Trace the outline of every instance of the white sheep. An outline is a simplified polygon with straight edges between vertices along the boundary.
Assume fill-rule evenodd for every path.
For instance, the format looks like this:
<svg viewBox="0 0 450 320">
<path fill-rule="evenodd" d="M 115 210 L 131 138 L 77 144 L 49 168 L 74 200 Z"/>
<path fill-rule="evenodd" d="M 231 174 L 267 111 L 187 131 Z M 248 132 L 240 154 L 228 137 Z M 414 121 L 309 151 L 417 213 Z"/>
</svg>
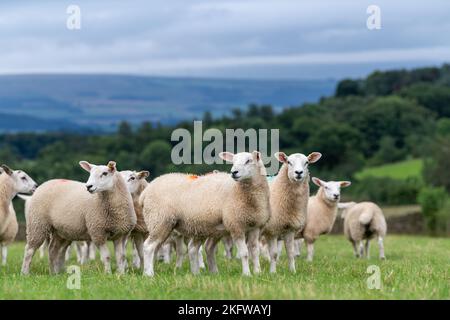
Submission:
<svg viewBox="0 0 450 320">
<path fill-rule="evenodd" d="M 116 168 L 116 162 L 110 161 L 107 166 L 91 164 L 85 161 L 81 161 L 80 166 L 91 174 L 86 184 L 79 182 L 60 179 L 48 181 L 39 187 L 29 201 L 27 223 L 27 241 L 22 268 L 22 274 L 28 274 L 32 258 L 35 252 L 50 234 L 49 256 L 51 272 L 58 273 L 62 271 L 64 264 L 64 257 L 67 247 L 74 241 L 85 241 L 92 240 L 99 249 L 106 272 L 111 273 L 110 255 L 106 240 L 114 240 L 118 270 L 119 274 L 125 272 L 126 265 L 124 247 L 124 239 L 133 229 L 136 223 L 136 216 L 131 196 L 122 177 Z"/>
<path fill-rule="evenodd" d="M 309 165 L 318 161 L 322 156 L 319 152 L 314 152 L 306 156 L 300 153 L 296 153 L 289 156 L 282 152 L 277 152 L 274 157 L 283 164 L 278 174 L 270 184 L 270 195 L 271 215 L 269 220 L 262 230 L 262 235 L 267 242 L 270 256 L 270 272 L 275 273 L 279 253 L 278 246 L 278 239 L 284 239 L 286 250 L 288 256 L 289 268 L 291 272 L 295 272 L 295 234 L 303 230 L 306 220 L 307 210 L 309 195 Z"/>
<path fill-rule="evenodd" d="M 18 226 L 16 214 L 12 202 L 13 198 L 17 195 L 21 193 L 29 194 L 34 192 L 38 185 L 24 172 L 20 170 L 11 170 L 7 165 L 2 165 L 0 171 L 0 245 L 2 257 L 2 265 L 6 265 L 8 250 L 7 246 L 14 241 L 18 231 Z"/>
<path fill-rule="evenodd" d="M 148 183 L 146 179 L 149 177 L 150 173 L 147 171 L 142 171 L 138 172 L 134 171 L 126 170 L 121 172 L 121 174 L 126 183 L 128 189 L 132 197 L 137 220 L 136 224 L 133 230 L 130 235 L 130 237 L 133 241 L 133 265 L 137 268 L 143 267 L 143 241 L 147 238 L 148 234 L 147 228 L 144 219 L 142 212 L 142 207 L 139 203 L 139 198 L 145 188 L 147 187 Z"/>
<path fill-rule="evenodd" d="M 378 241 L 379 249 L 379 255 L 380 259 L 385 259 L 384 246 L 383 242 L 387 231 L 387 224 L 381 208 L 373 202 L 363 202 L 359 203 L 352 202 L 348 203 L 343 203 L 339 205 L 339 209 L 343 209 L 342 216 L 344 220 L 344 232 L 348 239 L 352 243 L 354 250 L 355 257 L 361 257 L 365 256 L 369 259 L 369 252 L 370 240 L 375 237 Z M 366 240 L 365 247 L 362 240 Z M 357 244 L 359 244 L 359 249 L 358 251 Z"/>
<path fill-rule="evenodd" d="M 199 273 L 198 256 L 199 249 L 203 241 L 207 239 L 205 246 L 209 270 L 213 272 L 218 272 L 215 257 L 215 251 L 217 243 L 225 234 L 230 234 L 238 249 L 241 258 L 244 275 L 250 275 L 248 248 L 246 242 L 247 237 L 253 262 L 255 274 L 260 272 L 258 242 L 260 229 L 270 217 L 269 189 L 265 174 L 265 169 L 258 151 L 251 153 L 239 153 L 235 155 L 228 152 L 221 153 L 220 158 L 233 163 L 231 175 L 220 172 L 203 176 L 195 176 L 177 173 L 163 175 L 152 181 L 142 194 L 140 201 L 143 205 L 145 221 L 149 230 L 149 236 L 144 244 L 144 274 L 148 276 L 154 276 L 154 267 L 155 253 L 174 230 L 186 237 L 191 239 L 188 247 L 191 265 L 191 271 L 195 274 Z"/>
<path fill-rule="evenodd" d="M 308 204 L 308 210 L 305 228 L 300 233 L 301 237 L 305 240 L 307 247 L 307 261 L 312 261 L 314 254 L 314 243 L 320 235 L 329 233 L 331 230 L 337 217 L 338 205 L 341 193 L 341 188 L 351 186 L 351 181 L 330 181 L 326 182 L 319 179 L 320 178 L 313 177 L 312 179 L 313 183 L 320 187 L 315 196 L 310 197 Z"/>
</svg>

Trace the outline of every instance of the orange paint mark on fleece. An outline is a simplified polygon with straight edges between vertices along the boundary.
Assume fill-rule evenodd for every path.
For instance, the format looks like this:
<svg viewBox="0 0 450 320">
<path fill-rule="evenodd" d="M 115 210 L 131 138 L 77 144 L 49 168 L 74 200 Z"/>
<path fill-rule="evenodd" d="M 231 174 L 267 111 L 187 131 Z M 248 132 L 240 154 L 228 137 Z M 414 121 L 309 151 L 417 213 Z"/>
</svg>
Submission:
<svg viewBox="0 0 450 320">
<path fill-rule="evenodd" d="M 195 180 L 199 178 L 197 175 L 189 175 L 187 176 L 189 180 Z"/>
</svg>

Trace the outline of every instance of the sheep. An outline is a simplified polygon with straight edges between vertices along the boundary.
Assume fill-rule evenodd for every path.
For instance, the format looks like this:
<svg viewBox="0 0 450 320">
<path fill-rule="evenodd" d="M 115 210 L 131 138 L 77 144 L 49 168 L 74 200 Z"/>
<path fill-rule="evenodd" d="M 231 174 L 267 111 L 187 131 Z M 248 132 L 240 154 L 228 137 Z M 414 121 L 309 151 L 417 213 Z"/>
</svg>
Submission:
<svg viewBox="0 0 450 320">
<path fill-rule="evenodd" d="M 289 268 L 291 272 L 296 272 L 295 263 L 295 251 L 294 238 L 296 233 L 301 231 L 305 226 L 309 193 L 309 165 L 318 161 L 322 155 L 318 152 L 314 152 L 306 156 L 300 153 L 295 153 L 289 156 L 282 152 L 277 152 L 274 157 L 283 164 L 278 174 L 270 184 L 270 195 L 271 215 L 269 220 L 262 230 L 262 236 L 266 241 L 268 245 L 270 260 L 270 272 L 275 274 L 277 261 L 279 253 L 278 247 L 278 238 L 284 239 L 286 251 L 288 256 Z"/>
<path fill-rule="evenodd" d="M 373 202 L 363 202 L 359 203 L 351 202 L 349 203 L 343 203 L 339 205 L 339 209 L 343 209 L 342 216 L 344 220 L 344 232 L 348 239 L 352 244 L 354 249 L 354 253 L 357 258 L 365 256 L 369 259 L 369 253 L 370 239 L 377 237 L 379 248 L 379 258 L 385 260 L 384 243 L 383 243 L 387 230 L 387 224 L 381 208 Z M 366 240 L 364 250 L 363 240 Z M 357 243 L 359 243 L 359 251 L 357 250 Z"/>
<path fill-rule="evenodd" d="M 145 239 L 148 235 L 147 227 L 145 223 L 144 218 L 142 214 L 142 208 L 139 204 L 139 198 L 145 188 L 147 187 L 148 183 L 146 179 L 149 177 L 150 173 L 147 171 L 141 171 L 139 172 L 127 170 L 120 172 L 122 176 L 126 183 L 128 190 L 132 197 L 137 220 L 136 224 L 133 230 L 130 235 L 133 241 L 133 265 L 137 268 L 143 267 L 143 243 Z"/>
<path fill-rule="evenodd" d="M 251 276 L 249 265 L 249 249 L 252 257 L 255 273 L 260 273 L 258 243 L 260 229 L 267 221 L 270 215 L 269 188 L 265 176 L 265 169 L 259 152 L 255 151 L 251 153 L 244 152 L 236 154 L 228 152 L 223 152 L 219 155 L 222 159 L 233 163 L 231 175 L 219 172 L 202 176 L 195 176 L 178 173 L 167 174 L 159 177 L 152 181 L 140 197 L 140 202 L 143 206 L 145 221 L 149 230 L 149 236 L 144 243 L 144 275 L 149 276 L 154 276 L 154 267 L 155 253 L 174 230 L 190 239 L 188 247 L 191 265 L 192 274 L 199 274 L 198 253 L 203 240 L 207 239 L 205 246 L 209 270 L 213 273 L 218 272 L 215 257 L 216 245 L 224 235 L 230 234 L 237 246 L 242 263 L 243 275 Z M 246 235 L 249 242 L 249 248 L 246 243 Z"/>
<path fill-rule="evenodd" d="M 313 260 L 314 250 L 314 243 L 320 235 L 325 234 L 330 232 L 334 224 L 337 215 L 338 205 L 340 197 L 341 188 L 351 186 L 351 181 L 330 181 L 326 182 L 319 179 L 320 178 L 313 177 L 312 179 L 313 183 L 320 187 L 315 196 L 310 197 L 308 204 L 308 208 L 305 228 L 299 233 L 306 243 L 307 247 L 307 261 L 311 262 Z"/>
<path fill-rule="evenodd" d="M 15 211 L 12 202 L 13 198 L 20 193 L 27 194 L 33 193 L 36 190 L 37 186 L 36 182 L 27 174 L 20 170 L 12 170 L 6 165 L 2 165 L 0 172 L 0 245 L 2 257 L 2 265 L 5 266 L 7 262 L 7 258 L 8 250 L 7 246 L 13 242 L 18 232 L 18 225 Z"/>
<path fill-rule="evenodd" d="M 50 269 L 51 273 L 60 273 L 64 266 L 64 255 L 68 246 L 74 241 L 86 241 L 91 240 L 99 249 L 106 274 L 111 272 L 110 255 L 107 243 L 109 239 L 114 241 L 118 270 L 119 274 L 125 272 L 124 238 L 132 231 L 136 223 L 136 216 L 131 196 L 122 177 L 116 168 L 116 163 L 111 161 L 106 165 L 93 165 L 86 161 L 80 161 L 80 166 L 91 174 L 86 184 L 79 182 L 61 179 L 48 181 L 39 187 L 29 201 L 27 222 L 27 240 L 22 267 L 22 274 L 28 275 L 32 258 L 35 252 L 42 244 L 46 238 L 50 235 L 49 255 Z"/>
</svg>

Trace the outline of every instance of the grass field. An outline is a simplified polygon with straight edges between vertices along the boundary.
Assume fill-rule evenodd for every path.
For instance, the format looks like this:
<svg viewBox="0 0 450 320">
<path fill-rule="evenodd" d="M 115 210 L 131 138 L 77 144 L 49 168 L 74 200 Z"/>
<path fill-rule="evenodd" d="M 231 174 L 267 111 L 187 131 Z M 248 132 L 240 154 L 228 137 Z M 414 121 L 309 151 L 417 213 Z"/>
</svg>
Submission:
<svg viewBox="0 0 450 320">
<path fill-rule="evenodd" d="M 379 178 L 383 177 L 396 179 L 419 178 L 420 180 L 423 164 L 423 160 L 419 159 L 413 159 L 396 163 L 388 164 L 380 166 L 367 168 L 363 170 L 355 175 L 357 179 L 362 179 L 368 177 L 374 177 Z"/>
<path fill-rule="evenodd" d="M 304 258 L 297 260 L 297 274 L 288 273 L 285 254 L 281 260 L 277 275 L 268 274 L 268 262 L 262 260 L 263 274 L 244 279 L 241 275 L 240 260 L 227 261 L 222 258 L 222 249 L 218 254 L 220 275 L 211 275 L 205 272 L 198 276 L 189 275 L 187 261 L 182 270 L 176 271 L 172 265 L 157 264 L 157 275 L 154 279 L 144 278 L 139 271 L 132 271 L 125 275 L 103 275 L 100 262 L 93 262 L 81 268 L 81 290 L 69 290 L 66 286 L 69 275 L 48 276 L 47 260 L 41 260 L 35 255 L 30 276 L 24 277 L 19 273 L 23 251 L 23 243 L 14 244 L 10 251 L 9 262 L 6 267 L 0 267 L 0 299 L 414 299 L 450 299 L 450 239 L 406 236 L 388 236 L 385 244 L 387 261 L 380 261 L 376 258 L 378 251 L 372 243 L 372 258 L 368 260 L 356 260 L 352 254 L 351 245 L 341 236 L 325 236 L 316 243 L 316 260 L 312 263 L 307 263 Z M 371 275 L 366 272 L 369 265 L 376 265 L 380 267 L 382 288 L 379 290 L 367 288 L 367 278 Z M 69 264 L 75 264 L 74 258 Z"/>
</svg>

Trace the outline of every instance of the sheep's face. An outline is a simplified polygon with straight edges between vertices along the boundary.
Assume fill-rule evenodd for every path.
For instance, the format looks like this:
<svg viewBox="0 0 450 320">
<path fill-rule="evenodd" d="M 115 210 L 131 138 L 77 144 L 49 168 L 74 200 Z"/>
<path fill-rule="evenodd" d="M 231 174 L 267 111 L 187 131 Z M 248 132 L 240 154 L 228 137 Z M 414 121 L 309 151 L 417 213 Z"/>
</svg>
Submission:
<svg viewBox="0 0 450 320">
<path fill-rule="evenodd" d="M 111 191 L 114 187 L 114 180 L 116 172 L 116 163 L 112 161 L 109 162 L 108 165 L 94 165 L 89 163 L 85 161 L 81 161 L 80 164 L 81 167 L 90 173 L 89 179 L 86 183 L 86 187 L 88 192 L 93 193 L 107 191 Z"/>
<path fill-rule="evenodd" d="M 33 194 L 36 189 L 38 185 L 36 183 L 29 175 L 24 172 L 20 170 L 13 170 L 8 167 L 9 166 L 3 165 L 1 167 L 3 172 L 11 177 L 12 180 L 14 185 L 14 189 L 16 193 L 21 194 Z"/>
<path fill-rule="evenodd" d="M 120 171 L 121 174 L 126 183 L 128 189 L 131 194 L 135 194 L 138 191 L 143 179 L 145 180 L 149 175 L 149 172 L 147 171 L 135 172 L 137 171 Z"/>
<path fill-rule="evenodd" d="M 299 153 L 291 154 L 293 155 L 288 156 L 283 152 L 278 152 L 274 155 L 279 161 L 287 166 L 287 171 L 288 177 L 290 181 L 297 182 L 303 182 L 308 175 L 309 171 L 309 164 L 317 162 L 321 158 L 321 154 L 317 152 L 314 152 L 307 156 L 303 154 Z"/>
<path fill-rule="evenodd" d="M 228 152 L 223 152 L 219 155 L 223 160 L 234 163 L 231 169 L 231 176 L 235 181 L 239 181 L 251 178 L 258 174 L 261 174 L 261 156 L 258 151 L 254 151 L 251 153 L 244 152 L 235 154 Z"/>
<path fill-rule="evenodd" d="M 348 181 L 328 181 L 328 182 L 320 180 L 320 179 L 313 177 L 312 179 L 313 183 L 322 188 L 323 189 L 323 193 L 326 199 L 331 202 L 337 202 L 340 200 L 341 188 L 350 186 L 352 182 Z"/>
</svg>

